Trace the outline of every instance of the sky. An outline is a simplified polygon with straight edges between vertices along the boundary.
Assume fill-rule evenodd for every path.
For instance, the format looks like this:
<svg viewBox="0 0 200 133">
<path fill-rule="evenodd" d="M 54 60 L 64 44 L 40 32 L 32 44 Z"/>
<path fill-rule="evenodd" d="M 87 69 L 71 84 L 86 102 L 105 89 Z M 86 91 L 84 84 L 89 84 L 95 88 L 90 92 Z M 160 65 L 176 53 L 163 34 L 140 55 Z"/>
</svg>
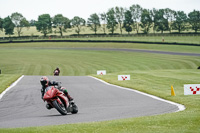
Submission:
<svg viewBox="0 0 200 133">
<path fill-rule="evenodd" d="M 11 16 L 12 13 L 17 12 L 22 14 L 26 19 L 30 21 L 32 19 L 37 20 L 39 15 L 46 14 L 50 14 L 51 18 L 52 17 L 58 14 L 61 14 L 66 17 L 70 19 L 71 19 L 75 16 L 83 17 L 86 21 L 90 16 L 91 14 L 96 13 L 98 14 L 106 12 L 111 8 L 116 7 L 116 6 L 126 8 L 128 9 L 131 5 L 135 4 L 139 4 L 142 8 L 150 9 L 157 8 L 155 9 L 160 9 L 169 8 L 176 11 L 183 11 L 188 14 L 190 12 L 194 10 L 196 10 L 200 11 L 200 0 L 0 0 L 0 17 L 3 18 L 8 17 L 6 16 Z"/>
</svg>

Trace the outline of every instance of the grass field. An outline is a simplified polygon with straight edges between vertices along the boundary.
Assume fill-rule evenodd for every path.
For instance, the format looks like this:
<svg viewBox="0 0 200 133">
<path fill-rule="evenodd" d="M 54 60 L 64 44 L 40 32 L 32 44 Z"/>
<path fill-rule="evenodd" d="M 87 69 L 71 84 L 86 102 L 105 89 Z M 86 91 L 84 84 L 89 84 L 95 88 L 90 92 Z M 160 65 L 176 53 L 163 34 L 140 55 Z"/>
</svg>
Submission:
<svg viewBox="0 0 200 133">
<path fill-rule="evenodd" d="M 124 133 L 135 132 L 147 132 L 154 133 L 158 132 L 173 133 L 181 133 L 185 132 L 190 133 L 196 133 L 200 132 L 200 102 L 200 95 L 192 96 L 184 96 L 183 91 L 183 84 L 199 84 L 200 71 L 196 68 L 200 65 L 200 57 L 194 56 L 184 56 L 160 54 L 149 53 L 108 51 L 68 49 L 71 48 L 92 47 L 105 48 L 116 48 L 139 49 L 154 50 L 180 52 L 191 53 L 200 53 L 200 47 L 194 46 L 182 46 L 138 44 L 97 43 L 96 44 L 90 43 L 23 43 L 21 44 L 0 44 L 0 68 L 4 74 L 0 75 L 1 86 L 8 86 L 13 79 L 15 79 L 21 75 L 52 75 L 52 72 L 58 65 L 61 70 L 61 75 L 69 76 L 74 75 L 91 75 L 99 78 L 111 83 L 131 88 L 155 95 L 171 101 L 177 102 L 186 106 L 186 110 L 180 112 L 160 115 L 109 121 L 88 123 L 70 124 L 55 126 L 9 129 L 0 129 L 0 132 L 12 133 L 16 132 L 20 132 L 24 133 L 29 132 L 57 132 L 61 133 L 68 132 L 97 132 L 105 133 L 109 132 L 113 133 L 118 132 Z M 131 74 L 131 81 L 117 81 L 117 74 Z M 95 71 L 104 69 L 108 71 L 106 76 L 97 76 Z M 171 96 L 171 85 L 173 85 L 175 90 L 176 96 Z M 2 91 L 4 87 L 1 88 Z"/>
</svg>

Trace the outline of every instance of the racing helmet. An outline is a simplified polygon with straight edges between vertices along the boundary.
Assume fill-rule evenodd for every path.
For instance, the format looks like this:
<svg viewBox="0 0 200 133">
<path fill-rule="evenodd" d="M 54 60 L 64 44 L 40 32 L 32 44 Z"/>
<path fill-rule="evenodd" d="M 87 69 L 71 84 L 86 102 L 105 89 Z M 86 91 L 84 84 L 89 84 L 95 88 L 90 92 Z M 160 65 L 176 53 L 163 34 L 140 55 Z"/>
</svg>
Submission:
<svg viewBox="0 0 200 133">
<path fill-rule="evenodd" d="M 45 76 L 43 76 L 40 80 L 40 82 L 43 87 L 47 87 L 49 82 L 49 79 Z"/>
</svg>

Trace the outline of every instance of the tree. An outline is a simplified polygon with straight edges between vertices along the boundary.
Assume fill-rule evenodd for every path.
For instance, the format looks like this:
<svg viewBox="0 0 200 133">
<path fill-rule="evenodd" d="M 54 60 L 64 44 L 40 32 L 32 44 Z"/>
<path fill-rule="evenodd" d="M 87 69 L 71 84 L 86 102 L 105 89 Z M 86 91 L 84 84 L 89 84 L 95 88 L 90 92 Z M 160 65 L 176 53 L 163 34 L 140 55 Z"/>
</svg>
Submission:
<svg viewBox="0 0 200 133">
<path fill-rule="evenodd" d="M 0 30 L 3 31 L 3 20 L 4 19 L 0 18 Z"/>
<path fill-rule="evenodd" d="M 128 10 L 125 12 L 125 18 L 123 22 L 123 28 L 125 28 L 125 29 L 128 33 L 128 34 L 132 31 L 132 27 L 133 21 L 131 12 Z"/>
<path fill-rule="evenodd" d="M 134 24 L 133 22 L 133 26 L 136 30 L 138 34 L 139 32 L 139 23 L 141 19 L 142 9 L 142 7 L 141 6 L 136 4 L 137 5 L 132 5 L 130 8 L 130 9 L 132 16 L 133 20 Z"/>
<path fill-rule="evenodd" d="M 172 24 L 175 19 L 175 15 L 174 17 L 175 13 L 175 11 L 168 8 L 164 9 L 164 19 L 165 17 L 168 21 L 168 28 L 171 34 L 172 27 Z"/>
<path fill-rule="evenodd" d="M 79 36 L 80 30 L 81 32 L 81 27 L 84 26 L 85 26 L 85 20 L 84 19 L 77 16 L 75 16 L 71 21 L 72 26 L 75 27 L 76 27 L 75 33 L 76 32 Z"/>
<path fill-rule="evenodd" d="M 61 36 L 63 36 L 63 32 L 66 32 L 66 29 L 71 27 L 70 23 L 72 22 L 67 18 L 65 17 L 61 14 L 58 14 L 54 16 L 53 21 L 53 25 L 58 29 Z"/>
<path fill-rule="evenodd" d="M 121 7 L 115 7 L 115 12 L 116 18 L 120 27 L 120 31 L 122 35 L 122 23 L 124 19 L 124 9 Z"/>
<path fill-rule="evenodd" d="M 200 31 L 200 11 L 195 11 L 194 9 L 194 11 L 189 13 L 188 16 L 188 20 L 191 25 L 192 25 L 192 29 L 196 31 L 195 32 L 196 34 L 199 29 Z"/>
<path fill-rule="evenodd" d="M 101 19 L 103 22 L 103 29 L 105 35 L 106 33 L 106 26 L 107 18 L 107 14 L 105 13 L 101 13 L 103 14 L 100 14 Z"/>
<path fill-rule="evenodd" d="M 95 13 L 89 16 L 91 17 L 87 19 L 89 20 L 87 21 L 88 25 L 91 29 L 91 30 L 95 32 L 95 35 L 98 29 L 101 25 L 100 26 L 100 21 L 99 16 Z"/>
<path fill-rule="evenodd" d="M 26 19 L 26 18 L 23 17 L 23 15 L 17 12 L 13 13 L 12 12 L 11 19 L 12 21 L 15 25 L 19 38 L 22 33 L 22 31 L 23 27 L 27 27 L 28 28 L 29 27 L 29 23 Z"/>
<path fill-rule="evenodd" d="M 187 21 L 187 17 L 185 13 L 182 11 L 177 11 L 175 14 L 175 20 L 172 25 L 173 25 L 173 29 L 180 31 L 179 32 L 180 34 L 180 32 L 185 30 L 186 28 Z"/>
<path fill-rule="evenodd" d="M 163 30 L 164 31 L 168 30 L 168 23 L 167 19 L 164 18 L 164 9 L 160 9 L 156 12 L 155 17 L 154 24 L 156 28 L 156 31 L 161 31 L 163 34 Z"/>
<path fill-rule="evenodd" d="M 115 12 L 113 8 L 111 9 L 107 12 L 107 27 L 113 35 L 114 33 L 114 32 L 116 29 L 117 28 L 117 24 L 118 24 L 116 20 L 115 13 Z"/>
<path fill-rule="evenodd" d="M 153 28 L 153 29 L 154 34 L 156 30 L 156 24 L 155 26 L 156 22 L 156 15 L 158 11 L 157 9 L 153 8 L 154 9 L 150 10 L 150 16 L 153 22 L 152 24 Z"/>
<path fill-rule="evenodd" d="M 10 17 L 9 16 L 5 18 L 4 17 L 3 23 L 3 27 L 5 31 L 5 34 L 10 36 L 11 35 L 15 34 L 12 32 L 14 32 L 14 28 L 15 26 Z"/>
<path fill-rule="evenodd" d="M 152 22 L 153 23 L 151 16 L 150 18 L 150 11 L 146 9 L 144 9 L 141 16 L 141 22 L 140 26 L 143 28 L 143 32 L 147 34 L 152 26 Z"/>
<path fill-rule="evenodd" d="M 47 34 L 52 32 L 52 27 L 51 18 L 49 14 L 42 14 L 44 15 L 40 15 L 38 18 L 38 21 L 36 23 L 36 27 L 38 31 L 44 34 L 44 36 L 45 38 Z"/>
<path fill-rule="evenodd" d="M 29 22 L 30 26 L 36 26 L 36 20 L 33 20 L 33 19 Z"/>
</svg>

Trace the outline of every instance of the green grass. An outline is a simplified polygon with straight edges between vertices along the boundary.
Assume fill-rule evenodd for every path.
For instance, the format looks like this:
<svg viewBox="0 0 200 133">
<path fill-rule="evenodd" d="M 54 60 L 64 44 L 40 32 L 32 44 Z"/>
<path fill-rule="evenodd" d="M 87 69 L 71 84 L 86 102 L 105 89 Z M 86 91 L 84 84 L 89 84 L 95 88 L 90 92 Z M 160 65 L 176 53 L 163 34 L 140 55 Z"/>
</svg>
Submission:
<svg viewBox="0 0 200 133">
<path fill-rule="evenodd" d="M 14 49 L 8 48 L 10 49 L 2 49 L 1 52 L 1 58 L 0 56 L 1 63 L 0 63 L 2 71 L 6 74 L 14 74 L 37 75 L 52 75 L 53 70 L 58 66 L 60 67 L 61 71 L 61 75 L 84 75 L 95 74 L 97 70 L 102 69 L 106 69 L 109 73 L 121 71 L 142 70 L 151 70 L 174 69 L 187 69 L 196 68 L 200 61 L 195 58 L 184 56 L 167 55 L 159 54 L 140 53 L 134 52 L 127 52 L 105 51 L 99 51 L 79 50 L 57 49 L 46 49 L 42 48 L 30 49 L 29 48 L 23 49 Z"/>
<path fill-rule="evenodd" d="M 72 47 L 98 47 L 103 48 L 107 47 L 112 48 L 124 48 L 141 49 L 186 52 L 193 53 L 199 53 L 200 47 L 184 46 L 159 45 L 137 44 L 98 43 L 95 44 L 91 43 L 31 43 L 29 44 L 0 44 L 0 67 L 2 70 L 3 75 L 0 75 L 0 81 L 4 78 L 6 82 L 12 80 L 4 77 L 15 77 L 12 75 L 16 75 L 16 78 L 23 74 L 28 75 L 52 75 L 52 72 L 58 65 L 61 70 L 61 75 L 71 76 L 72 75 L 91 75 L 99 78 L 111 83 L 135 89 L 151 94 L 176 102 L 180 103 L 186 106 L 186 110 L 181 112 L 159 115 L 125 119 L 109 121 L 61 125 L 57 126 L 50 126 L 26 128 L 0 129 L 0 132 L 12 133 L 16 132 L 20 132 L 24 133 L 29 132 L 40 132 L 44 133 L 49 132 L 60 132 L 58 133 L 71 132 L 75 133 L 84 132 L 97 132 L 105 133 L 109 132 L 112 133 L 119 132 L 123 133 L 132 132 L 148 132 L 153 133 L 157 132 L 174 133 L 184 133 L 182 132 L 196 133 L 200 132 L 200 102 L 199 104 L 200 97 L 199 95 L 193 96 L 189 95 L 184 97 L 183 90 L 183 84 L 199 84 L 200 71 L 196 69 L 200 64 L 200 57 L 192 56 L 182 56 L 174 55 L 156 54 L 132 52 L 106 51 L 96 51 L 82 50 L 66 49 Z M 131 81 L 117 81 L 117 74 L 131 74 Z M 107 70 L 107 76 L 97 76 L 96 71 L 102 69 Z M 173 85 L 175 90 L 176 96 L 171 96 L 171 85 Z M 4 81 L 0 86 L 7 86 Z"/>
<path fill-rule="evenodd" d="M 0 74 L 0 93 L 2 93 L 5 89 L 6 88 L 10 86 L 20 75 L 18 74 Z"/>
<path fill-rule="evenodd" d="M 0 42 L 0 49 L 24 49 L 28 48 L 33 49 L 37 49 L 35 48 L 42 49 L 47 48 L 51 49 L 56 48 L 56 49 L 75 48 L 114 48 L 131 49 L 143 49 L 148 50 L 167 51 L 176 52 L 195 53 L 200 53 L 200 47 L 196 46 L 185 46 L 173 45 L 155 44 L 150 44 L 132 43 L 90 43 L 68 42 L 61 42 L 57 43 L 51 42 L 45 42 L 43 43 L 20 43 L 14 44 L 16 43 L 6 44 L 1 44 Z"/>
</svg>

